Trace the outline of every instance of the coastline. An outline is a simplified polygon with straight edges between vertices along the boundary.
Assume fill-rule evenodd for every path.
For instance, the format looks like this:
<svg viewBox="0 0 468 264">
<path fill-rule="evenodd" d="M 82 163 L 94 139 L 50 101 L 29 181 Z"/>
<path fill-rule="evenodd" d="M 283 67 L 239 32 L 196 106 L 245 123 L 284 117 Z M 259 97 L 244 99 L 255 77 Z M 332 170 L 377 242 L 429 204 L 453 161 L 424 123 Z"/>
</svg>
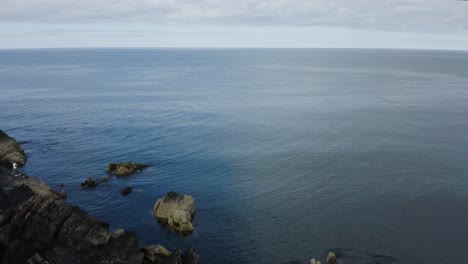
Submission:
<svg viewBox="0 0 468 264">
<path fill-rule="evenodd" d="M 2 156 L 0 166 L 0 236 L 0 259 L 4 264 L 29 263 L 28 264 L 77 263 L 162 264 L 182 263 L 195 264 L 200 263 L 199 257 L 192 245 L 184 253 L 176 247 L 171 253 L 160 245 L 154 245 L 144 248 L 140 248 L 140 241 L 134 232 L 121 229 L 110 231 L 107 223 L 100 221 L 79 208 L 68 203 L 60 195 L 38 178 L 25 175 L 15 177 L 13 170 L 6 167 L 4 156 Z M 5 153 L 13 154 L 19 157 L 24 156 L 24 152 L 17 141 L 2 132 L 0 148 Z"/>
</svg>

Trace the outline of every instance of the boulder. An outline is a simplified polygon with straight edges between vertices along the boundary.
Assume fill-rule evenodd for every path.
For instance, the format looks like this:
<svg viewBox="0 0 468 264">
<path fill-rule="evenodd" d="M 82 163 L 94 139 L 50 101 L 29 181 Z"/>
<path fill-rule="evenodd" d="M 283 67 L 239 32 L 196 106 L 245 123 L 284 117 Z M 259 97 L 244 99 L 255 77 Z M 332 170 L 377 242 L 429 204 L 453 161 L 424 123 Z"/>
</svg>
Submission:
<svg viewBox="0 0 468 264">
<path fill-rule="evenodd" d="M 153 245 L 146 247 L 143 249 L 144 255 L 143 264 L 163 264 L 171 254 L 166 248 L 161 245 L 157 244 L 158 245 Z"/>
<path fill-rule="evenodd" d="M 81 182 L 81 187 L 86 188 L 94 188 L 98 186 L 99 184 L 99 182 L 95 180 L 96 179 L 89 177 L 91 178 L 87 178 L 82 184 Z"/>
<path fill-rule="evenodd" d="M 151 246 L 142 249 L 145 255 L 142 264 L 200 264 L 200 259 L 198 254 L 194 248 L 192 244 L 190 246 L 183 255 L 182 252 L 179 248 L 174 248 L 172 252 L 170 252 L 160 244 Z"/>
<path fill-rule="evenodd" d="M 107 172 L 110 173 L 115 173 L 116 176 L 121 177 L 129 176 L 149 166 L 146 165 L 132 162 L 126 162 L 124 163 L 109 163 L 107 168 Z"/>
<path fill-rule="evenodd" d="M 321 262 L 317 260 L 314 259 L 316 258 L 312 258 L 310 261 L 310 264 L 321 264 Z"/>
<path fill-rule="evenodd" d="M 335 253 L 330 251 L 327 256 L 326 261 L 327 264 L 335 264 L 337 260 L 336 254 Z"/>
<path fill-rule="evenodd" d="M 110 179 L 110 177 L 106 175 L 102 177 L 102 181 L 104 182 L 108 182 Z"/>
<path fill-rule="evenodd" d="M 183 234 L 188 234 L 193 232 L 194 228 L 192 222 L 196 209 L 195 203 L 193 197 L 188 195 L 182 195 L 171 191 L 162 198 L 157 200 L 153 208 L 153 212 L 155 217 L 161 222 L 168 225 L 171 230 L 177 231 Z"/>
<path fill-rule="evenodd" d="M 17 141 L 13 138 L 7 135 L 4 131 L 0 130 L 0 163 L 7 167 L 11 167 L 11 163 L 16 162 L 20 166 L 22 166 L 26 163 L 27 159 L 25 155 L 24 151 Z"/>
</svg>

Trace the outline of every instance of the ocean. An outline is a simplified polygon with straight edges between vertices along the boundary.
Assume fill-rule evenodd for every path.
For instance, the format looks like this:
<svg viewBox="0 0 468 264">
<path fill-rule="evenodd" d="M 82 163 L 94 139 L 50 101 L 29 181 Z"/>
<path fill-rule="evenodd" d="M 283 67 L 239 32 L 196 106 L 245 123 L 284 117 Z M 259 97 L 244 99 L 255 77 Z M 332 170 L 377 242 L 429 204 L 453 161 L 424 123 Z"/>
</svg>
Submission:
<svg viewBox="0 0 468 264">
<path fill-rule="evenodd" d="M 344 264 L 389 263 L 465 263 L 468 234 L 468 52 L 460 51 L 341 49 L 35 49 L 29 50 L 0 50 L 0 128 L 22 143 L 29 160 L 22 172 L 42 178 L 49 186 L 59 189 L 58 184 L 65 184 L 69 202 L 110 224 L 111 229 L 122 228 L 135 231 L 142 241 L 142 246 L 160 243 L 170 249 L 177 246 L 183 248 L 193 243 L 203 263 L 277 263 L 299 259 L 307 262 L 312 257 L 324 258 L 329 250 L 335 251 Z M 193 195 L 198 209 L 194 223 L 196 230 L 192 235 L 184 237 L 167 232 L 152 216 L 153 203 L 169 191 Z M 112 178 L 95 189 L 83 190 L 79 185 L 88 177 L 102 178 L 108 162 L 133 161 L 152 165 L 140 173 L 125 179 Z M 124 198 L 119 192 L 126 186 L 133 186 L 133 192 Z"/>
</svg>

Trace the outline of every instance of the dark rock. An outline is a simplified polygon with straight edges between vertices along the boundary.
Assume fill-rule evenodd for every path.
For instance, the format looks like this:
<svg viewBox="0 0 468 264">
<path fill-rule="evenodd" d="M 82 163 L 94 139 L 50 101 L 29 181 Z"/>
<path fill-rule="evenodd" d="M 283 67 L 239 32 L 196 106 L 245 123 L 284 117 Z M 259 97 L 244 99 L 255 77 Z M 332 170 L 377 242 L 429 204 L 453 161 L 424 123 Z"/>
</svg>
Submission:
<svg viewBox="0 0 468 264">
<path fill-rule="evenodd" d="M 87 178 L 82 184 L 81 182 L 81 187 L 88 188 L 94 188 L 98 186 L 99 184 L 99 182 L 95 180 L 96 179 L 89 177 L 91 178 Z"/>
<path fill-rule="evenodd" d="M 5 264 L 104 264 L 142 264 L 144 253 L 139 247 L 139 241 L 135 233 L 120 229 L 110 232 L 108 228 L 109 224 L 100 221 L 83 211 L 78 207 L 69 205 L 40 180 L 34 177 L 21 178 L 13 176 L 11 171 L 0 164 L 0 263 Z M 169 255 L 161 250 L 160 255 L 164 264 L 189 262 L 198 259 L 198 255 L 190 248 L 184 256 L 179 250 Z M 98 183 L 93 179 L 88 179 L 82 187 L 95 187 Z M 6 153 L 1 147 L 6 145 L 0 145 L 0 152 Z"/>
<path fill-rule="evenodd" d="M 148 246 L 148 247 L 142 249 L 144 253 L 144 255 L 143 264 L 161 264 L 165 263 L 165 262 L 171 254 L 168 250 L 161 245 L 157 244 L 157 245 Z"/>
<path fill-rule="evenodd" d="M 195 250 L 193 246 L 194 245 L 190 245 L 183 257 L 183 263 L 186 264 L 200 264 L 200 259 L 199 255 Z"/>
<path fill-rule="evenodd" d="M 182 255 L 182 251 L 180 249 L 176 248 L 171 252 L 171 254 L 164 263 L 165 264 L 183 264 Z"/>
<path fill-rule="evenodd" d="M 129 186 L 125 187 L 121 192 L 121 195 L 125 196 L 132 192 L 133 187 L 130 187 Z"/>
<path fill-rule="evenodd" d="M 138 172 L 143 169 L 149 166 L 132 162 L 127 162 L 125 163 L 109 163 L 107 168 L 107 172 L 110 173 L 115 173 L 117 177 L 122 177 L 129 176 L 136 172 Z"/>
<path fill-rule="evenodd" d="M 194 228 L 191 221 L 195 213 L 196 209 L 195 203 L 193 197 L 186 195 L 181 195 L 175 192 L 171 191 L 165 195 L 162 199 L 158 199 L 155 204 L 153 208 L 153 213 L 156 218 L 161 222 L 168 225 L 171 230 L 177 231 L 183 234 L 188 234 L 193 232 Z"/>
<path fill-rule="evenodd" d="M 140 264 L 143 258 L 143 254 L 139 248 L 139 241 L 133 232 L 120 231 L 112 233 L 106 228 L 107 224 L 97 220 L 77 207 L 73 207 L 60 199 L 34 195 L 18 207 L 10 224 L 0 228 L 0 245 L 8 241 L 4 255 L 4 264 L 17 263 L 25 263 L 29 261 L 33 263 L 41 263 L 35 253 L 50 264 L 57 263 L 115 263 Z"/>
<path fill-rule="evenodd" d="M 108 182 L 110 179 L 110 177 L 106 175 L 102 177 L 102 181 L 104 182 Z"/>
<path fill-rule="evenodd" d="M 7 247 L 15 238 L 15 234 L 13 228 L 14 227 L 10 224 L 6 224 L 0 228 L 0 246 Z"/>
<path fill-rule="evenodd" d="M 36 253 L 34 256 L 29 259 L 28 260 L 27 264 L 49 264 L 49 262 L 43 259 L 40 255 Z"/>
<path fill-rule="evenodd" d="M 63 199 L 66 199 L 68 195 L 66 191 L 64 190 L 62 190 L 58 192 L 57 191 L 57 195 Z"/>
<path fill-rule="evenodd" d="M 7 167 L 11 168 L 13 162 L 16 162 L 19 166 L 23 166 L 26 163 L 27 159 L 24 152 L 22 148 L 15 139 L 7 135 L 4 131 L 0 130 L 0 163 Z"/>
</svg>

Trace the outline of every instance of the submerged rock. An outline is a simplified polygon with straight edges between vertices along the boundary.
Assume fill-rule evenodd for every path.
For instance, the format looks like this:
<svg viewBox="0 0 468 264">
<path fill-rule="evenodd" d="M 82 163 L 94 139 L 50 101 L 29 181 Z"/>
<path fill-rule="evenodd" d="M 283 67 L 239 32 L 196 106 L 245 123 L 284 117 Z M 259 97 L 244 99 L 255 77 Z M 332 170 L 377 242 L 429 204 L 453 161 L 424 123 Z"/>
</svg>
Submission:
<svg viewBox="0 0 468 264">
<path fill-rule="evenodd" d="M 149 166 L 147 165 L 131 162 L 127 162 L 125 163 L 109 163 L 107 168 L 107 172 L 110 173 L 115 173 L 116 176 L 121 177 L 129 176 Z"/>
<path fill-rule="evenodd" d="M 108 182 L 110 179 L 110 177 L 106 175 L 102 177 L 102 181 L 104 182 Z"/>
<path fill-rule="evenodd" d="M 162 199 L 158 199 L 155 204 L 153 208 L 153 212 L 155 217 L 160 221 L 168 225 L 171 229 L 179 232 L 183 234 L 187 234 L 193 232 L 194 228 L 192 223 L 192 219 L 195 213 L 196 209 L 195 203 L 193 197 L 188 195 L 182 195 L 171 191 L 165 195 Z"/>
<path fill-rule="evenodd" d="M 121 195 L 125 196 L 132 192 L 133 187 L 128 186 L 126 187 L 121 191 Z"/>
<path fill-rule="evenodd" d="M 81 187 L 88 188 L 94 188 L 98 186 L 99 184 L 99 182 L 95 180 L 96 179 L 89 177 L 91 178 L 87 178 L 82 184 L 81 182 Z"/>
<path fill-rule="evenodd" d="M 0 130 L 0 163 L 6 166 L 11 168 L 11 164 L 14 162 L 21 166 L 22 166 L 26 163 L 27 159 L 25 155 L 24 151 L 17 141 L 13 138 L 7 135 L 4 131 Z"/>
</svg>

